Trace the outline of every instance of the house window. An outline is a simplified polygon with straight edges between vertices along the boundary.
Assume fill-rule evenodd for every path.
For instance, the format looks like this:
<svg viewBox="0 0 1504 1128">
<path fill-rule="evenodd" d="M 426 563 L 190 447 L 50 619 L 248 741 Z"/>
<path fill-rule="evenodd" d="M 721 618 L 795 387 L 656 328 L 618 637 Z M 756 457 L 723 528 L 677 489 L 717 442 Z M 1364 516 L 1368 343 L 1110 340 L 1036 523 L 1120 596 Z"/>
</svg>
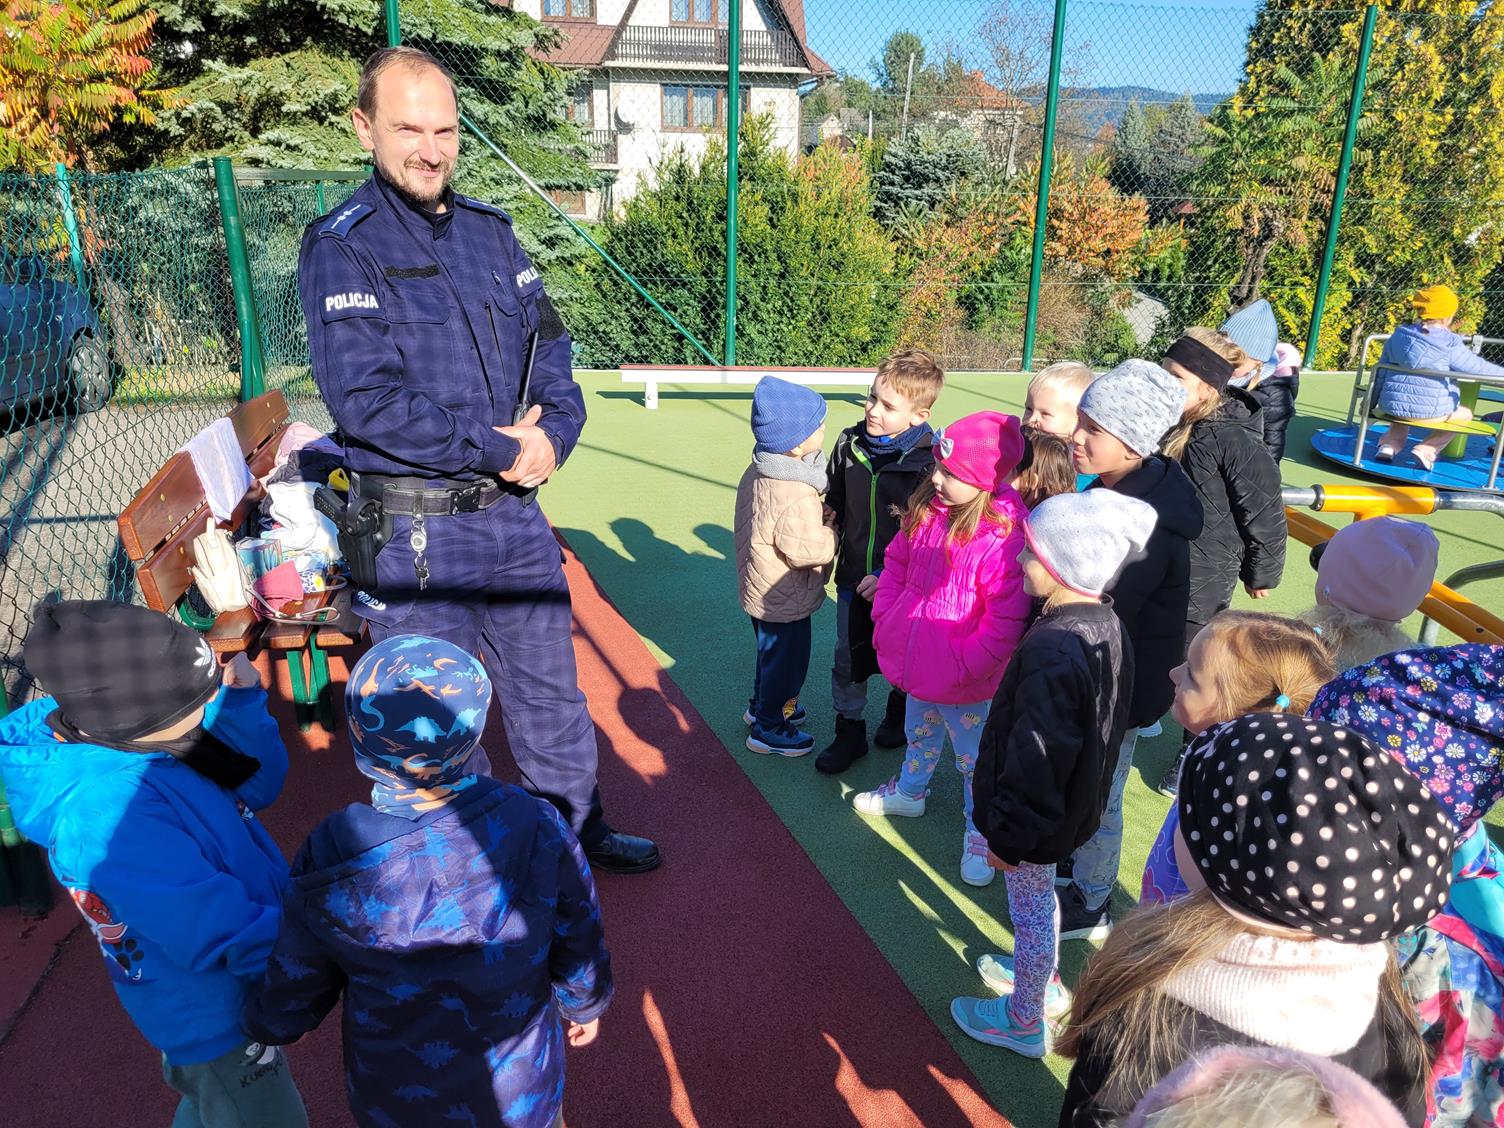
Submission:
<svg viewBox="0 0 1504 1128">
<path fill-rule="evenodd" d="M 565 111 L 566 119 L 580 124 L 588 128 L 593 127 L 593 84 L 589 82 L 581 82 L 569 88 Z"/>
<path fill-rule="evenodd" d="M 575 217 L 584 217 L 586 213 L 586 193 L 582 190 L 574 190 L 554 189 L 549 193 L 552 200 L 569 215 Z"/>
<path fill-rule="evenodd" d="M 711 26 L 727 26 L 729 0 L 670 0 L 670 23 L 682 23 Z"/>
<path fill-rule="evenodd" d="M 595 16 L 594 6 L 595 0 L 543 0 L 543 15 L 545 19 L 572 19 L 593 20 Z"/>
<path fill-rule="evenodd" d="M 665 130 L 701 131 L 726 127 L 727 88 L 723 87 L 695 85 L 664 85 L 662 89 L 663 111 L 663 126 Z M 744 85 L 741 91 L 742 111 L 744 116 L 748 112 L 750 88 Z"/>
</svg>

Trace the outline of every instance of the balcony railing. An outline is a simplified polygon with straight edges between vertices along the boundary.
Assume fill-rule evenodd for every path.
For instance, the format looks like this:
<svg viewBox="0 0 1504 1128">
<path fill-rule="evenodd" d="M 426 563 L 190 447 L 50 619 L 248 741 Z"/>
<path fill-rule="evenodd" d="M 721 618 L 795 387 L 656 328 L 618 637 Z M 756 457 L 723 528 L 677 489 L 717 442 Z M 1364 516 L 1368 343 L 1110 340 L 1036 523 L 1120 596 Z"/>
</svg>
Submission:
<svg viewBox="0 0 1504 1128">
<path fill-rule="evenodd" d="M 611 56 L 611 61 L 623 63 L 662 63 L 728 66 L 729 33 L 721 28 L 682 26 L 629 26 L 622 28 Z M 793 36 L 783 31 L 749 31 L 742 34 L 741 63 L 743 67 L 803 68 L 807 65 Z"/>
<path fill-rule="evenodd" d="M 617 163 L 617 135 L 615 131 L 602 129 L 594 129 L 586 131 L 586 137 L 592 153 L 591 160 L 596 163 L 613 164 Z"/>
</svg>

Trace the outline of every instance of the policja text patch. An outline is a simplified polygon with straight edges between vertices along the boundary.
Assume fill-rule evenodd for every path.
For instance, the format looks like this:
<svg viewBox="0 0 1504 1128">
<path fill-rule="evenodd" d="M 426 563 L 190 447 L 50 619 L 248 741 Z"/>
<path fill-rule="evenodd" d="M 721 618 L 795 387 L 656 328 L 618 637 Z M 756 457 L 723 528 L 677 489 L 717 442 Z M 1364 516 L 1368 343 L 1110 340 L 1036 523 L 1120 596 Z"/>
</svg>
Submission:
<svg viewBox="0 0 1504 1128">
<path fill-rule="evenodd" d="M 379 304 L 374 294 L 359 292 L 350 292 L 341 294 L 330 295 L 325 298 L 325 313 L 341 312 L 349 310 L 380 309 Z"/>
</svg>

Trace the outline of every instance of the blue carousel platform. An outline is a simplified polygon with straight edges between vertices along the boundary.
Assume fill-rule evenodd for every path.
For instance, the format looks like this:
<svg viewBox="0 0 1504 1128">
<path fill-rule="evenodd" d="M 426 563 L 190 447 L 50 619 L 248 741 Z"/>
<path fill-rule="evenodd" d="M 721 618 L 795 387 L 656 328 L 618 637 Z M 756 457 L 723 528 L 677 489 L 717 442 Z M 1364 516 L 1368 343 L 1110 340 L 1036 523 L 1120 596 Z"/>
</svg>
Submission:
<svg viewBox="0 0 1504 1128">
<path fill-rule="evenodd" d="M 1492 489 L 1486 485 L 1492 463 L 1494 439 L 1488 436 L 1469 436 L 1463 458 L 1440 457 L 1432 471 L 1425 470 L 1409 453 L 1414 444 L 1413 440 L 1388 463 L 1377 462 L 1374 456 L 1388 425 L 1381 422 L 1371 422 L 1366 435 L 1361 460 L 1358 466 L 1353 465 L 1354 442 L 1359 428 L 1354 424 L 1319 431 L 1312 437 L 1312 447 L 1317 455 L 1350 471 L 1359 470 L 1373 476 L 1413 486 L 1426 486 L 1438 489 L 1504 493 L 1504 465 Z"/>
</svg>

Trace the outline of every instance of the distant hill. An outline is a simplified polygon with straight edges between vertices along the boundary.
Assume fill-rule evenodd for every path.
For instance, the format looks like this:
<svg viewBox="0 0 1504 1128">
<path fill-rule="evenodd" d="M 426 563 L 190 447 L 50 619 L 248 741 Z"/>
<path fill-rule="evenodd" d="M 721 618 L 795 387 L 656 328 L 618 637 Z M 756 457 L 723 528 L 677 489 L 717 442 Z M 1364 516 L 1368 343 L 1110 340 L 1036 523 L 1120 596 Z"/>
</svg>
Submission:
<svg viewBox="0 0 1504 1128">
<path fill-rule="evenodd" d="M 1068 101 L 1074 114 L 1086 123 L 1086 133 L 1095 134 L 1102 126 L 1119 124 L 1129 103 L 1136 100 L 1142 105 L 1172 103 L 1183 97 L 1185 92 L 1174 92 L 1139 86 L 1114 86 L 1075 89 L 1063 92 L 1062 102 Z M 1192 101 L 1203 115 L 1207 115 L 1221 102 L 1229 98 L 1232 94 L 1191 93 Z"/>
</svg>

